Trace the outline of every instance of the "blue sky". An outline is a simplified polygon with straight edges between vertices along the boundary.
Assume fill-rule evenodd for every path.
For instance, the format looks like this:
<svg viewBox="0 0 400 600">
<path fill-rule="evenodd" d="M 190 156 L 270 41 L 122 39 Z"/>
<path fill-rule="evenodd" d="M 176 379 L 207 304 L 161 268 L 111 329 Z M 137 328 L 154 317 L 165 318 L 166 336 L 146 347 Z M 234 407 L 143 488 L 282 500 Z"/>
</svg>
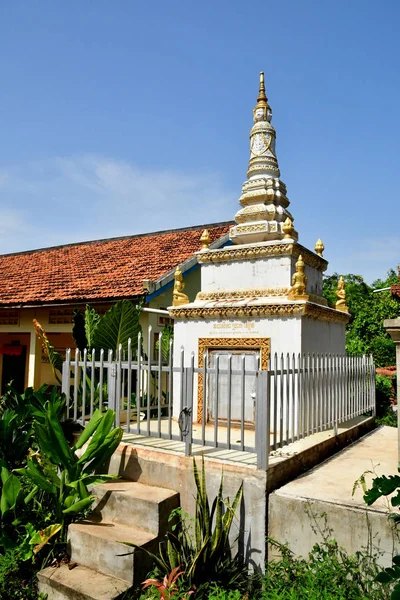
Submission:
<svg viewBox="0 0 400 600">
<path fill-rule="evenodd" d="M 5 0 L 0 3 L 0 254 L 52 245 L 232 219 L 235 214 L 249 158 L 248 138 L 258 86 L 258 72 L 263 69 L 277 135 L 277 151 L 282 179 L 286 184 L 300 244 L 313 248 L 318 236 L 324 241 L 330 271 L 361 273 L 369 283 L 400 263 L 399 208 L 399 115 L 400 3 L 396 0 L 370 1 L 287 0 L 252 3 L 243 0 L 163 1 L 141 2 L 134 0 Z"/>
</svg>

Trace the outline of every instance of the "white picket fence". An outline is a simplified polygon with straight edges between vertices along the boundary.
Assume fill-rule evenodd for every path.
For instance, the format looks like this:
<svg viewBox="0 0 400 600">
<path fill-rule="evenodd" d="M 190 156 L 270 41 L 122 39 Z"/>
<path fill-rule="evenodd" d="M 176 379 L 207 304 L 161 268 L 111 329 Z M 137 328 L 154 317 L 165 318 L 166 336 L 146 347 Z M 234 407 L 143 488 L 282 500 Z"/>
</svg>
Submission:
<svg viewBox="0 0 400 600">
<path fill-rule="evenodd" d="M 151 329 L 148 338 L 148 354 L 143 353 L 141 335 L 134 347 L 130 340 L 126 352 L 120 348 L 116 358 L 112 352 L 67 351 L 63 367 L 62 390 L 68 398 L 68 416 L 85 424 L 96 407 L 101 409 L 112 408 L 116 411 L 116 424 L 135 434 L 184 441 L 186 455 L 191 455 L 192 444 L 257 453 L 257 467 L 267 469 L 270 452 L 298 440 L 322 431 L 331 430 L 336 434 L 340 425 L 362 415 L 375 415 L 375 367 L 370 356 L 354 357 L 324 354 L 270 355 L 268 370 L 261 370 L 258 360 L 249 363 L 247 354 L 216 356 L 211 360 L 205 353 L 202 367 L 197 367 L 194 354 L 187 356 L 183 348 L 180 352 L 179 364 L 173 364 L 172 341 L 170 345 L 167 360 L 163 360 L 161 349 L 153 354 Z"/>
</svg>

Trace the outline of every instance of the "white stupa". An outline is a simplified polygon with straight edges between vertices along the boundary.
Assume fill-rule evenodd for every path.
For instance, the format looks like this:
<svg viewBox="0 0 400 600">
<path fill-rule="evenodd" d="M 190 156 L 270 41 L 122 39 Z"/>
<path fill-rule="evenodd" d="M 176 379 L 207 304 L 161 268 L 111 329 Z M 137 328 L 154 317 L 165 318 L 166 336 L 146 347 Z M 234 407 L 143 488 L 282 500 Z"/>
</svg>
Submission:
<svg viewBox="0 0 400 600">
<path fill-rule="evenodd" d="M 197 255 L 201 268 L 201 290 L 193 302 L 170 307 L 170 314 L 175 318 L 174 335 L 174 346 L 177 360 L 181 346 L 185 348 L 187 357 L 193 351 L 199 366 L 203 365 L 204 357 L 215 352 L 253 352 L 258 355 L 263 369 L 268 367 L 269 353 L 293 353 L 314 352 L 345 353 L 345 326 L 349 319 L 344 301 L 340 310 L 329 308 L 322 294 L 322 276 L 328 265 L 322 254 L 324 247 L 319 239 L 313 252 L 299 244 L 287 198 L 285 185 L 280 179 L 280 172 L 275 150 L 276 134 L 271 122 L 272 112 L 265 93 L 264 74 L 260 73 L 259 93 L 253 113 L 254 123 L 250 132 L 250 157 L 246 181 L 243 185 L 239 202 L 241 207 L 235 216 L 235 224 L 230 231 L 231 245 L 219 249 L 203 248 Z"/>
</svg>

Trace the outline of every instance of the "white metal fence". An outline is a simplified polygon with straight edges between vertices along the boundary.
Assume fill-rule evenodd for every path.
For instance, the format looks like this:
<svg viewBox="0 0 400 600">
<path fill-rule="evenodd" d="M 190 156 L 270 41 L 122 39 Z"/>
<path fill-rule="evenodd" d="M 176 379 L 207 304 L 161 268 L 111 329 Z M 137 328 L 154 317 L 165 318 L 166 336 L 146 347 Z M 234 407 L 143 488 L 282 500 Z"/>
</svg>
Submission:
<svg viewBox="0 0 400 600">
<path fill-rule="evenodd" d="M 173 364 L 172 341 L 167 349 L 160 339 L 157 350 L 152 347 L 152 333 L 149 327 L 147 353 L 143 352 L 141 335 L 135 345 L 129 341 L 126 353 L 120 348 L 116 357 L 111 352 L 84 350 L 67 351 L 63 367 L 62 390 L 68 398 L 68 416 L 85 424 L 95 408 L 116 410 L 116 423 L 132 433 L 184 442 L 186 454 L 191 454 L 192 444 L 257 453 L 257 467 L 266 469 L 271 451 L 318 432 L 330 430 L 337 434 L 339 425 L 356 417 L 375 413 L 375 368 L 371 357 L 353 357 L 324 354 L 274 355 L 270 357 L 268 370 L 261 370 L 258 359 L 243 352 L 204 355 L 202 368 L 195 366 L 195 355 L 186 356 L 183 348 L 180 352 L 178 364 Z"/>
</svg>

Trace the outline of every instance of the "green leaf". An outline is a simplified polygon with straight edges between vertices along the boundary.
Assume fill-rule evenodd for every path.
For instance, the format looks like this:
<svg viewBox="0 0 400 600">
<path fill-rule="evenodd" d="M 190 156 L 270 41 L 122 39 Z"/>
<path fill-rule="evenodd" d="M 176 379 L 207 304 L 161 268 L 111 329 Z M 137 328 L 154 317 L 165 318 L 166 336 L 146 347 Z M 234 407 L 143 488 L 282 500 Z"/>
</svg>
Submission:
<svg viewBox="0 0 400 600">
<path fill-rule="evenodd" d="M 128 340 L 131 337 L 133 344 L 132 348 L 134 349 L 137 338 L 141 328 L 139 321 L 139 317 L 140 313 L 131 301 L 127 300 L 118 301 L 109 311 L 107 311 L 98 323 L 93 334 L 92 346 L 98 349 L 113 350 L 115 356 L 121 343 L 123 350 L 127 350 Z"/>
<path fill-rule="evenodd" d="M 390 598 L 390 600 L 400 600 L 400 584 L 396 584 L 393 589 Z"/>
<path fill-rule="evenodd" d="M 394 475 L 389 477 L 383 476 L 374 478 L 372 488 L 364 494 L 364 498 L 365 502 L 369 505 L 373 504 L 378 498 L 389 495 L 396 491 L 400 486 L 400 475 Z"/>
<path fill-rule="evenodd" d="M 65 514 L 78 513 L 83 511 L 91 505 L 94 501 L 96 499 L 95 496 L 90 496 L 88 497 L 83 499 L 73 504 L 69 507 L 63 510 L 63 514 Z"/>
<path fill-rule="evenodd" d="M 1 480 L 3 485 L 5 484 L 8 479 L 10 475 L 10 473 L 6 466 L 2 466 L 1 469 Z"/>
<path fill-rule="evenodd" d="M 94 338 L 95 332 L 98 326 L 101 319 L 100 315 L 96 311 L 96 310 L 88 305 L 86 305 L 85 314 L 84 324 L 85 330 L 85 335 L 87 342 L 87 348 L 91 348 L 96 347 L 94 343 Z"/>
<path fill-rule="evenodd" d="M 42 490 L 51 494 L 56 495 L 57 489 L 52 483 L 48 481 L 38 467 L 34 464 L 32 460 L 28 460 L 26 469 L 19 469 L 15 471 L 26 476 L 32 480 L 34 484 L 38 486 Z"/>
<path fill-rule="evenodd" d="M 36 544 L 33 550 L 36 555 L 47 543 L 48 543 L 50 539 L 58 533 L 62 529 L 62 524 L 53 524 L 40 531 L 36 531 L 30 540 L 30 545 Z"/>
<path fill-rule="evenodd" d="M 10 508 L 10 506 L 7 501 L 5 494 L 2 493 L 1 495 L 0 502 L 0 510 L 2 515 L 4 515 Z"/>
<path fill-rule="evenodd" d="M 392 559 L 392 561 L 395 565 L 400 566 L 400 555 L 395 555 Z"/>
<path fill-rule="evenodd" d="M 3 486 L 2 493 L 5 497 L 10 509 L 14 508 L 21 490 L 21 484 L 19 478 L 12 474 L 11 473 Z"/>
<path fill-rule="evenodd" d="M 393 577 L 388 573 L 386 571 L 382 571 L 376 576 L 375 581 L 385 584 L 389 583 L 393 581 Z"/>
<path fill-rule="evenodd" d="M 25 497 L 24 502 L 26 504 L 28 504 L 35 496 L 39 490 L 39 488 L 36 484 L 32 489 L 30 493 Z"/>
<path fill-rule="evenodd" d="M 85 475 L 82 479 L 75 481 L 69 483 L 69 487 L 76 489 L 78 489 L 79 482 L 82 481 L 85 485 L 87 487 L 91 486 L 105 483 L 111 480 L 119 479 L 119 475 L 110 475 L 107 474 L 103 475 Z"/>
<path fill-rule="evenodd" d="M 121 441 L 123 433 L 123 430 L 120 428 L 116 428 L 107 435 L 99 451 L 90 463 L 84 467 L 83 471 L 86 475 L 93 472 L 104 466 L 114 453 Z"/>
<path fill-rule="evenodd" d="M 53 407 L 49 405 L 45 421 L 45 426 L 35 423 L 35 430 L 39 444 L 44 454 L 48 456 L 52 461 L 68 470 L 69 471 L 75 465 L 75 457 L 67 442 L 59 421 L 58 417 L 55 413 Z"/>
<path fill-rule="evenodd" d="M 78 461 L 79 466 L 91 460 L 100 450 L 105 441 L 105 439 L 113 426 L 115 416 L 115 412 L 109 409 L 106 413 L 102 414 L 100 419 L 96 424 L 96 430 L 88 446 L 83 454 Z M 96 410 L 92 418 L 97 414 Z M 96 416 L 95 421 L 97 420 L 97 416 Z M 85 431 L 81 434 L 84 435 Z"/>
<path fill-rule="evenodd" d="M 74 447 L 74 451 L 80 449 L 89 439 L 93 435 L 102 419 L 103 413 L 98 409 L 96 409 L 93 414 L 90 420 L 81 434 L 77 442 Z"/>
</svg>

